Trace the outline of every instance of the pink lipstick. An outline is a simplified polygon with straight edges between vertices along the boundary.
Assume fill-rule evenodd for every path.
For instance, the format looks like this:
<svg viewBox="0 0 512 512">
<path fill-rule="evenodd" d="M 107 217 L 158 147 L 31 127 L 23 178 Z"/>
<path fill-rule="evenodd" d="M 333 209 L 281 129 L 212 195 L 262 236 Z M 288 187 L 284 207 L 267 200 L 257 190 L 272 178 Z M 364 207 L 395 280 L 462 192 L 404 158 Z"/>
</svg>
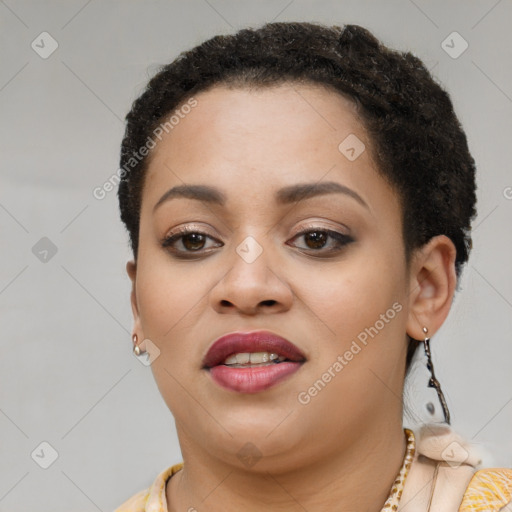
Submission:
<svg viewBox="0 0 512 512">
<path fill-rule="evenodd" d="M 220 337 L 212 344 L 203 360 L 203 368 L 208 371 L 214 381 L 223 388 L 242 393 L 256 393 L 268 389 L 297 371 L 306 360 L 304 354 L 291 342 L 269 331 L 252 331 L 250 332 L 234 332 Z"/>
</svg>

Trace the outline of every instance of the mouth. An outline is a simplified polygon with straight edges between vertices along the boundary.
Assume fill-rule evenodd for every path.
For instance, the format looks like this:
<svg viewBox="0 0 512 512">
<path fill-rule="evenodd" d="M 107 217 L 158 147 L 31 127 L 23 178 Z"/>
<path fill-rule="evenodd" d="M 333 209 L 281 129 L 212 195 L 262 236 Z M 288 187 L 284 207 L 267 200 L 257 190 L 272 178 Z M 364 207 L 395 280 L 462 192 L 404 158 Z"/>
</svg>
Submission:
<svg viewBox="0 0 512 512">
<path fill-rule="evenodd" d="M 203 360 L 203 369 L 207 371 L 216 383 L 226 389 L 239 392 L 252 393 L 262 391 L 276 384 L 297 371 L 306 360 L 304 354 L 291 342 L 269 331 L 254 331 L 250 332 L 234 332 L 217 339 L 211 346 Z"/>
<path fill-rule="evenodd" d="M 221 364 L 234 367 L 242 367 L 278 364 L 284 361 L 305 362 L 305 356 L 293 343 L 269 331 L 254 331 L 250 332 L 234 332 L 218 338 L 211 346 L 203 360 L 203 368 L 208 369 Z"/>
</svg>

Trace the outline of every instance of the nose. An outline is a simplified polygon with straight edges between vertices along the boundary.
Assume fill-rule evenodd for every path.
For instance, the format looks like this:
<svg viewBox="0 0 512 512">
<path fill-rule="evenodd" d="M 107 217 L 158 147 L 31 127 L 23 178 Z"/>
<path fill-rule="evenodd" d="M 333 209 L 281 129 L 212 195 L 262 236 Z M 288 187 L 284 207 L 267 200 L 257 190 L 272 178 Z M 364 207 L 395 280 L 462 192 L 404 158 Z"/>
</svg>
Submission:
<svg viewBox="0 0 512 512">
<path fill-rule="evenodd" d="M 211 289 L 210 296 L 213 308 L 219 313 L 229 313 L 249 315 L 278 313 L 288 310 L 293 302 L 293 293 L 289 286 L 285 275 L 283 261 L 273 256 L 269 249 L 263 249 L 252 237 L 247 237 L 236 249 L 229 259 L 229 270 L 222 266 L 221 277 L 215 286 Z"/>
</svg>

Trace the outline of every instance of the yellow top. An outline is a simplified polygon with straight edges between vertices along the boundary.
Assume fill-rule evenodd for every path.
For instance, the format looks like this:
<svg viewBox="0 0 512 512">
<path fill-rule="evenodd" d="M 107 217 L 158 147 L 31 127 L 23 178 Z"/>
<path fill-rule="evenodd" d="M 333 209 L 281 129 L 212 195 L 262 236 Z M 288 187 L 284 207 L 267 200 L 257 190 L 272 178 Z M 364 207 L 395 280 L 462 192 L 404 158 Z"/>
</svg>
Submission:
<svg viewBox="0 0 512 512">
<path fill-rule="evenodd" d="M 469 482 L 459 506 L 458 510 L 452 512 L 512 512 L 512 469 L 506 468 L 488 468 L 475 471 Z M 138 492 L 113 512 L 167 512 L 166 485 L 169 478 L 184 467 L 184 463 L 180 462 L 163 470 L 148 489 Z M 392 510 L 400 510 L 400 499 L 415 450 L 415 438 L 413 432 L 408 429 L 404 429 L 407 440 L 407 447 L 402 466 L 393 485 L 388 498 L 381 512 Z"/>
<path fill-rule="evenodd" d="M 466 491 L 458 512 L 479 512 L 477 511 L 498 512 L 508 504 L 506 508 L 506 512 L 512 511 L 512 469 L 504 468 L 481 469 L 474 474 Z"/>
<path fill-rule="evenodd" d="M 466 491 L 458 512 L 498 512 L 512 501 L 512 469 L 505 468 L 481 469 L 475 473 Z M 113 512 L 167 512 L 166 485 L 168 479 L 183 467 L 183 461 L 166 469 L 157 476 L 151 487 L 136 494 Z M 509 505 L 507 512 L 512 511 L 512 505 Z"/>
</svg>

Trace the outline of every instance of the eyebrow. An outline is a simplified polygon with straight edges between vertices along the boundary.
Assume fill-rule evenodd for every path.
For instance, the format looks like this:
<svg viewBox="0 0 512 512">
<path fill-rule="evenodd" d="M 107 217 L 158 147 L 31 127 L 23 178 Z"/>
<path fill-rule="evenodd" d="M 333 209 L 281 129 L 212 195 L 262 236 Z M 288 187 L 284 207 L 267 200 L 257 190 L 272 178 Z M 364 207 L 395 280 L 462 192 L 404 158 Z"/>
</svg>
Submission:
<svg viewBox="0 0 512 512">
<path fill-rule="evenodd" d="M 278 204 L 284 205 L 317 196 L 326 194 L 339 193 L 346 195 L 354 199 L 368 210 L 370 210 L 369 206 L 358 193 L 346 186 L 335 182 L 314 182 L 287 186 L 278 190 L 275 195 L 275 199 Z M 153 213 L 162 204 L 174 198 L 184 198 L 193 199 L 222 206 L 226 203 L 227 197 L 223 192 L 216 188 L 205 185 L 189 185 L 176 186 L 165 192 L 155 205 L 153 209 Z"/>
</svg>

